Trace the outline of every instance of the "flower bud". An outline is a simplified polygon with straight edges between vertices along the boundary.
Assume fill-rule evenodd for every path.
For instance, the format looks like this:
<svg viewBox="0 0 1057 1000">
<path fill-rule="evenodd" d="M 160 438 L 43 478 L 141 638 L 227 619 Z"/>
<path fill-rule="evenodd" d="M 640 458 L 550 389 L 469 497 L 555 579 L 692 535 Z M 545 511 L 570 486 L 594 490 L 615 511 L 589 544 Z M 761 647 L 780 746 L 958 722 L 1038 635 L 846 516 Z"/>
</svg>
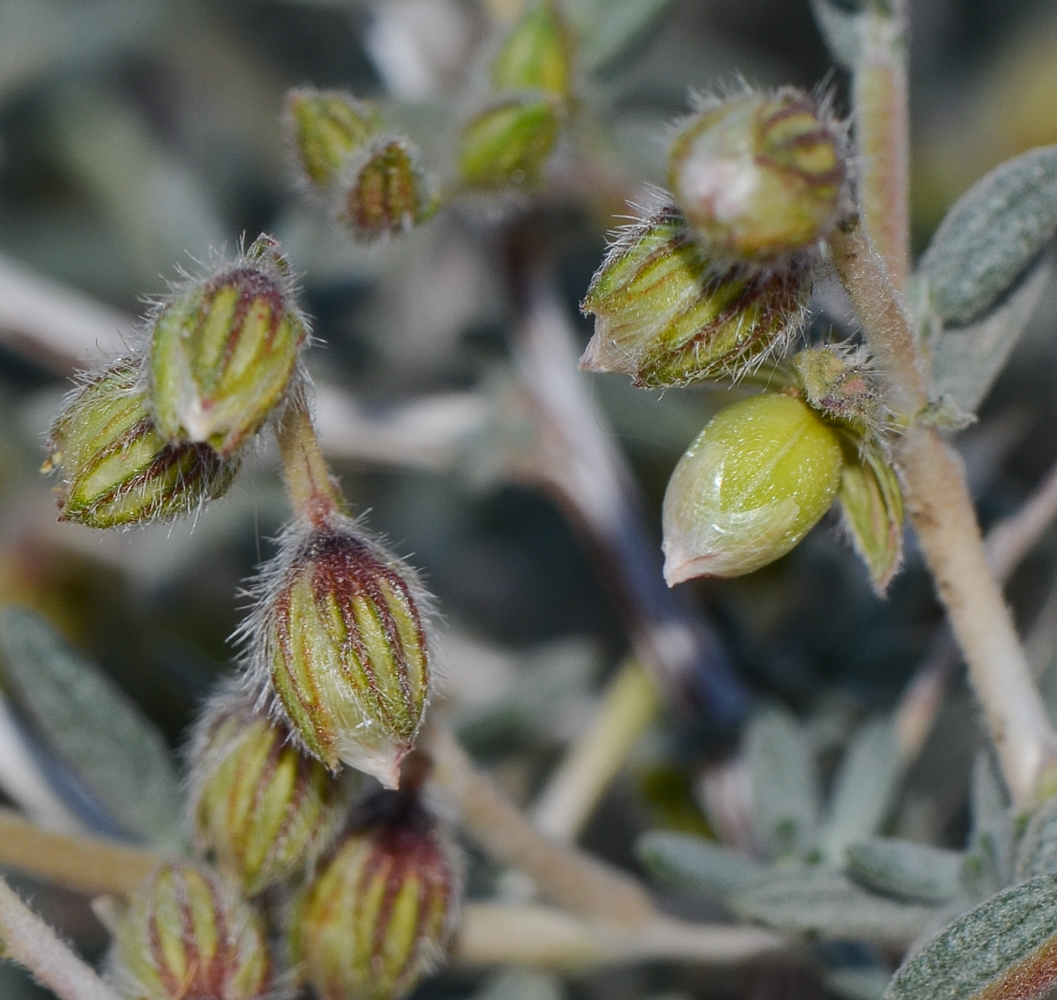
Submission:
<svg viewBox="0 0 1057 1000">
<path fill-rule="evenodd" d="M 764 261 L 809 247 L 825 236 L 838 221 L 845 196 L 846 165 L 843 133 L 826 111 L 805 94 L 786 87 L 773 95 L 749 92 L 706 106 L 685 125 L 673 144 L 669 159 L 669 187 L 686 217 L 711 253 L 746 262 Z"/>
<path fill-rule="evenodd" d="M 131 1000 L 254 1000 L 268 996 L 274 979 L 263 923 L 257 913 L 206 868 L 179 860 L 163 865 L 134 896 L 116 928 L 109 960 L 110 974 L 121 995 Z"/>
<path fill-rule="evenodd" d="M 839 435 L 800 400 L 788 395 L 763 394 L 740 401 L 717 413 L 678 462 L 667 488 L 663 509 L 665 577 L 670 586 L 697 576 L 736 576 L 754 571 L 793 549 L 831 506 L 840 485 L 843 457 Z"/>
<path fill-rule="evenodd" d="M 796 264 L 782 269 L 751 270 L 736 265 L 719 272 L 708 263 L 696 238 L 676 208 L 668 205 L 659 207 L 645 219 L 628 228 L 611 248 L 591 284 L 581 310 L 596 317 L 594 334 L 579 364 L 584 371 L 629 373 L 635 385 L 648 388 L 680 386 L 718 375 L 736 375 L 747 365 L 784 346 L 802 321 L 811 290 L 808 273 Z"/>
<path fill-rule="evenodd" d="M 293 289 L 286 262 L 273 239 L 262 234 L 244 255 L 211 278 L 196 280 L 179 289 L 153 318 L 150 391 L 157 429 L 172 442 L 207 443 L 222 456 L 230 456 L 250 436 L 256 433 L 283 397 L 293 375 L 300 347 L 307 337 L 307 326 L 293 299 Z"/>
<path fill-rule="evenodd" d="M 326 525 L 296 525 L 284 539 L 274 566 L 262 574 L 259 606 L 243 625 L 242 634 L 249 647 L 250 663 L 260 677 L 269 677 L 274 700 L 307 751 L 335 771 L 342 762 L 372 775 L 389 788 L 398 786 L 401 761 L 414 744 L 431 690 L 431 672 L 422 610 L 429 607 L 417 578 L 409 568 L 364 535 L 350 518 L 332 514 Z"/>
<path fill-rule="evenodd" d="M 519 95 L 507 98 L 476 115 L 464 126 L 459 149 L 459 170 L 463 182 L 472 187 L 491 189 L 513 186 L 528 186 L 538 182 L 558 136 L 558 114 L 554 101 L 529 95 Z"/>
<path fill-rule="evenodd" d="M 171 445 L 159 434 L 152 419 L 141 364 L 126 358 L 102 373 L 92 376 L 75 392 L 51 429 L 44 472 L 61 467 L 62 481 L 59 491 L 60 520 L 102 528 L 140 524 L 193 512 L 208 500 L 225 494 L 239 466 L 237 458 L 223 459 L 206 445 Z"/>
<path fill-rule="evenodd" d="M 367 142 L 381 127 L 381 118 L 375 109 L 340 91 L 318 91 L 311 88 L 301 88 L 291 91 L 287 98 L 286 127 L 305 177 L 311 185 L 319 189 L 326 189 L 335 182 L 349 158 Z"/>
<path fill-rule="evenodd" d="M 302 959 L 304 972 L 321 1000 L 401 1000 L 444 955 L 456 922 L 461 882 L 459 862 L 454 849 L 434 819 L 416 802 L 397 802 L 395 813 L 375 820 L 350 832 L 320 869 L 296 909 L 291 928 L 293 952 Z"/>
<path fill-rule="evenodd" d="M 492 84 L 496 91 L 538 91 L 562 100 L 569 96 L 572 71 L 572 42 L 568 28 L 552 0 L 534 0 L 527 8 L 508 34 L 492 66 Z"/>
<path fill-rule="evenodd" d="M 372 140 L 351 159 L 339 182 L 341 189 L 339 217 L 358 237 L 368 239 L 408 230 L 429 218 L 438 206 L 429 189 L 429 183 L 421 166 L 417 150 L 404 138 L 389 136 Z"/>
<path fill-rule="evenodd" d="M 236 878 L 247 894 L 253 895 L 309 865 L 325 850 L 344 818 L 355 786 L 349 771 L 334 778 L 320 762 L 303 754 L 289 739 L 289 731 L 255 711 L 247 700 L 226 692 L 213 700 L 196 726 L 189 753 L 190 794 L 188 808 L 199 850 L 212 850 L 219 867 Z"/>
<path fill-rule="evenodd" d="M 857 358 L 845 348 L 833 345 L 799 351 L 791 360 L 805 399 L 812 408 L 856 431 L 865 433 L 876 429 L 880 425 L 881 411 L 880 395 L 871 380 L 864 358 Z"/>
</svg>

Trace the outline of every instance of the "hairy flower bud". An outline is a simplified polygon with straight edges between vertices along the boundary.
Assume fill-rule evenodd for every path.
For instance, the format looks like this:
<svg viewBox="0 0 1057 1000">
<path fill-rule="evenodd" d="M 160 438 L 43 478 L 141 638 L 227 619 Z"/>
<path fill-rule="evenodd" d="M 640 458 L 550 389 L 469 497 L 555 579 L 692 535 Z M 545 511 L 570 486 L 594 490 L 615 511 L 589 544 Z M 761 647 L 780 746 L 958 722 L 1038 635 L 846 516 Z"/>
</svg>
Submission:
<svg viewBox="0 0 1057 1000">
<path fill-rule="evenodd" d="M 457 919 L 461 868 L 453 848 L 436 822 L 417 801 L 396 801 L 394 811 L 353 830 L 338 845 L 329 860 L 323 864 L 294 912 L 291 923 L 292 949 L 303 962 L 304 973 L 322 1000 L 401 1000 L 444 955 Z"/>
<path fill-rule="evenodd" d="M 190 790 L 188 807 L 198 848 L 212 851 L 220 868 L 234 876 L 250 896 L 293 874 L 316 859 L 327 846 L 343 820 L 355 787 L 350 770 L 335 778 L 317 759 L 306 756 L 289 740 L 289 731 L 257 712 L 238 692 L 225 692 L 214 698 L 197 724 L 188 755 Z"/>
<path fill-rule="evenodd" d="M 134 896 L 115 931 L 109 962 L 111 976 L 120 993 L 129 1000 L 254 1000 L 268 996 L 274 979 L 264 927 L 257 913 L 205 867 L 177 860 L 163 865 Z"/>
<path fill-rule="evenodd" d="M 526 9 L 507 35 L 492 67 L 492 84 L 496 91 L 538 91 L 563 100 L 569 96 L 572 72 L 572 41 L 569 30 L 553 0 L 534 0 Z"/>
<path fill-rule="evenodd" d="M 793 549 L 831 506 L 841 482 L 843 455 L 839 435 L 800 400 L 788 395 L 763 394 L 740 401 L 717 413 L 678 462 L 667 487 L 663 510 L 665 577 L 670 586 L 696 576 L 736 576 L 754 571 Z"/>
<path fill-rule="evenodd" d="M 239 464 L 237 458 L 223 459 L 208 446 L 195 444 L 171 445 L 158 433 L 151 415 L 141 363 L 126 358 L 101 374 L 91 375 L 72 396 L 52 427 L 48 443 L 49 455 L 43 471 L 61 468 L 62 478 L 59 494 L 60 519 L 100 528 L 142 524 L 195 511 L 206 501 L 223 495 L 231 484 Z"/>
<path fill-rule="evenodd" d="M 846 165 L 843 133 L 825 110 L 804 93 L 786 87 L 773 95 L 749 92 L 707 105 L 684 125 L 672 147 L 669 159 L 669 187 L 680 207 L 710 252 L 740 261 L 764 261 L 811 246 L 826 235 L 839 219 L 845 196 Z"/>
<path fill-rule="evenodd" d="M 531 95 L 516 95 L 504 99 L 473 117 L 464 127 L 459 148 L 459 170 L 463 182 L 471 187 L 493 189 L 508 187 L 529 186 L 538 182 L 558 136 L 558 112 L 553 100 Z"/>
<path fill-rule="evenodd" d="M 421 166 L 418 152 L 406 138 L 389 135 L 370 140 L 348 163 L 339 181 L 340 190 L 339 217 L 359 238 L 370 239 L 407 230 L 431 217 L 438 204 L 430 191 L 430 185 Z"/>
<path fill-rule="evenodd" d="M 879 393 L 870 378 L 868 369 L 863 358 L 859 358 L 842 346 L 829 345 L 797 352 L 792 358 L 791 362 L 806 400 L 814 409 L 860 433 L 873 432 L 880 424 L 882 407 Z"/>
<path fill-rule="evenodd" d="M 338 91 L 320 91 L 310 88 L 299 88 L 290 92 L 287 98 L 286 127 L 305 177 L 312 186 L 324 191 L 335 182 L 351 156 L 381 129 L 381 118 L 374 108 L 358 101 L 349 94 Z"/>
<path fill-rule="evenodd" d="M 324 526 L 297 525 L 286 535 L 274 565 L 264 571 L 259 588 L 260 604 L 242 628 L 252 670 L 270 681 L 273 698 L 306 750 L 333 770 L 343 762 L 372 775 L 391 788 L 398 786 L 401 760 L 413 746 L 431 690 L 431 674 L 423 613 L 429 607 L 417 578 L 409 568 L 363 534 L 352 519 L 333 514 Z"/>
<path fill-rule="evenodd" d="M 223 456 L 231 455 L 250 435 L 255 434 L 283 397 L 293 375 L 300 348 L 308 335 L 305 321 L 295 304 L 288 266 L 273 239 L 262 234 L 239 259 L 211 277 L 195 280 L 179 287 L 153 318 L 150 391 L 157 429 L 172 442 L 207 443 Z"/>
<path fill-rule="evenodd" d="M 716 375 L 734 375 L 786 344 L 802 321 L 810 292 L 809 273 L 795 264 L 782 269 L 752 270 L 736 265 L 721 271 L 710 264 L 679 211 L 666 204 L 628 228 L 613 245 L 591 283 L 581 310 L 596 317 L 594 334 L 579 364 L 586 371 L 628 373 L 635 385 L 649 388 L 686 385 Z"/>
</svg>

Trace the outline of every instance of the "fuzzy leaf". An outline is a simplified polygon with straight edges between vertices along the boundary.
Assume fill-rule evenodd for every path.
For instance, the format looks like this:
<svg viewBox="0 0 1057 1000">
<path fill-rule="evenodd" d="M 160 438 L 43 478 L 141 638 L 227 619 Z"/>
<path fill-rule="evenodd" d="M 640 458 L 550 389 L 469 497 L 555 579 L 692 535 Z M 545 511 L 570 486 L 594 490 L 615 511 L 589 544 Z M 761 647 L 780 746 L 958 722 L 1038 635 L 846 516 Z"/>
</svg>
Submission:
<svg viewBox="0 0 1057 1000">
<path fill-rule="evenodd" d="M 16 704 L 42 736 L 120 826 L 132 834 L 161 845 L 174 846 L 180 842 L 181 794 L 172 757 L 161 734 L 114 682 L 75 650 L 41 617 L 24 609 L 9 607 L 0 612 L 0 647 L 4 673 L 11 685 Z"/>
<path fill-rule="evenodd" d="M 896 973 L 884 997 L 888 1000 L 1028 1000 L 1044 996 L 1057 982 L 1057 875 L 1043 875 L 994 895 L 947 926 L 915 953 Z"/>
<path fill-rule="evenodd" d="M 770 856 L 809 851 L 815 844 L 818 814 L 819 793 L 815 766 L 801 726 L 789 711 L 776 707 L 768 707 L 756 713 L 748 724 L 746 753 L 751 773 L 756 831 L 759 842 Z"/>
<path fill-rule="evenodd" d="M 977 322 L 969 326 L 942 331 L 932 343 L 931 367 L 935 386 L 939 396 L 959 410 L 970 414 L 979 407 L 1034 313 L 1051 273 L 1049 265 L 1042 261 L 1033 268 L 1009 296 Z"/>
<path fill-rule="evenodd" d="M 891 978 L 890 972 L 878 966 L 854 966 L 852 967 L 839 967 L 826 972 L 824 976 L 824 983 L 828 991 L 848 1000 L 880 1000 Z"/>
<path fill-rule="evenodd" d="M 962 889 L 961 873 L 964 857 L 962 853 L 896 839 L 872 838 L 848 846 L 846 850 L 846 868 L 849 875 L 856 881 L 870 889 L 909 900 L 935 904 L 947 903 L 959 895 Z"/>
<path fill-rule="evenodd" d="M 579 55 L 588 69 L 597 70 L 604 68 L 648 31 L 651 26 L 671 4 L 673 0 L 568 0 L 566 8 L 579 33 Z"/>
<path fill-rule="evenodd" d="M 1057 874 L 1057 796 L 1050 798 L 1039 807 L 1032 816 L 1020 842 L 1016 865 L 1016 875 L 1019 882 L 1043 874 Z"/>
<path fill-rule="evenodd" d="M 882 596 L 899 566 L 902 558 L 904 508 L 901 488 L 896 472 L 881 450 L 869 443 L 863 452 L 844 464 L 838 497 L 843 511 L 843 522 L 855 549 L 865 564 L 875 590 Z"/>
<path fill-rule="evenodd" d="M 944 325 L 969 323 L 981 316 L 1017 282 L 1057 230 L 1057 145 L 1032 150 L 1004 163 L 985 176 L 957 201 L 938 229 L 922 261 L 921 270 L 927 282 L 929 303 Z"/>
<path fill-rule="evenodd" d="M 831 939 L 848 940 L 862 939 L 903 946 L 915 939 L 932 915 L 932 908 L 904 903 L 871 894 L 834 869 L 819 867 L 798 869 L 787 872 L 776 870 L 774 876 L 733 896 L 729 902 L 733 911 L 743 918 L 753 920 L 785 932 L 804 933 Z"/>
<path fill-rule="evenodd" d="M 696 836 L 665 831 L 650 831 L 639 838 L 636 848 L 639 859 L 650 874 L 660 882 L 682 892 L 710 899 L 724 900 L 732 893 L 737 892 L 760 880 L 768 869 L 739 852 L 723 845 Z"/>
<path fill-rule="evenodd" d="M 828 819 L 822 834 L 823 855 L 836 862 L 845 845 L 869 836 L 877 831 L 891 807 L 902 772 L 902 763 L 893 727 L 888 719 L 880 719 L 864 724 L 854 736 L 837 771 Z"/>
<path fill-rule="evenodd" d="M 812 12 L 834 60 L 843 67 L 851 69 L 859 62 L 863 44 L 864 18 L 857 5 L 851 5 L 830 0 L 810 0 Z"/>
<path fill-rule="evenodd" d="M 984 750 L 979 753 L 973 769 L 970 799 L 972 818 L 968 855 L 963 866 L 963 884 L 970 894 L 979 897 L 989 896 L 1011 882 L 1013 875 L 1016 837 L 1015 822 L 1011 811 L 1009 798 L 991 753 Z"/>
</svg>

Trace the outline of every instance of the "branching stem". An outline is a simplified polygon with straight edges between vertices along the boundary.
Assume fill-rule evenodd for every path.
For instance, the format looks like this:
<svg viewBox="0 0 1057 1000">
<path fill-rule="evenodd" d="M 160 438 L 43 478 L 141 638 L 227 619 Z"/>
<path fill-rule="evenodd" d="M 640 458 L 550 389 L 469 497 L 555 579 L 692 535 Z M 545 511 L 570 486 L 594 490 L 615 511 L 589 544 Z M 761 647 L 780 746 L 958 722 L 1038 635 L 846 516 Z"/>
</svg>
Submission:
<svg viewBox="0 0 1057 1000">
<path fill-rule="evenodd" d="M 289 403 L 278 427 L 277 435 L 286 486 L 292 507 L 297 514 L 319 524 L 334 512 L 346 512 L 346 503 L 331 475 L 320 447 L 303 389 L 299 389 Z"/>
</svg>

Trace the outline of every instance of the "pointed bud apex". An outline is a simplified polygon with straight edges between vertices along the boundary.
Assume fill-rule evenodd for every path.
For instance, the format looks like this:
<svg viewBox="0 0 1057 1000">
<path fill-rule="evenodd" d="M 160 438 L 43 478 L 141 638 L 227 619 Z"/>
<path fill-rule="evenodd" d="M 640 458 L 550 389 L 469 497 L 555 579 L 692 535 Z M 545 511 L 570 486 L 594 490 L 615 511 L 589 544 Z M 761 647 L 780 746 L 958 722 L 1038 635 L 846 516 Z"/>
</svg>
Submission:
<svg viewBox="0 0 1057 1000">
<path fill-rule="evenodd" d="M 552 0 L 538 0 L 530 4 L 509 32 L 492 66 L 492 84 L 495 91 L 538 91 L 563 100 L 569 96 L 572 72 L 572 41 L 569 29 Z"/>
<path fill-rule="evenodd" d="M 721 271 L 710 265 L 692 232 L 674 206 L 661 206 L 640 222 L 628 227 L 611 249 L 592 281 L 581 310 L 596 317 L 595 332 L 579 364 L 584 371 L 629 373 L 635 385 L 648 388 L 680 386 L 718 375 L 735 375 L 786 344 L 803 319 L 810 292 L 808 271 L 798 266 L 751 271 L 738 265 Z"/>
<path fill-rule="evenodd" d="M 272 967 L 263 924 L 256 912 L 205 867 L 178 860 L 161 867 L 133 897 L 115 932 L 109 962 L 112 978 L 122 995 L 132 1000 L 252 1000 L 268 996 L 273 984 Z"/>
<path fill-rule="evenodd" d="M 421 165 L 418 151 L 405 138 L 389 136 L 371 140 L 350 161 L 339 182 L 342 190 L 339 217 L 360 238 L 371 239 L 408 230 L 429 218 L 438 206 Z"/>
<path fill-rule="evenodd" d="M 300 525 L 289 532 L 272 567 L 264 570 L 259 588 L 260 604 L 241 629 L 252 665 L 262 677 L 269 676 L 279 708 L 308 752 L 335 771 L 342 762 L 372 775 L 388 787 L 398 786 L 401 761 L 414 744 L 431 690 L 431 675 L 422 610 L 429 607 L 414 572 L 363 534 L 351 519 L 333 514 L 324 526 Z"/>
<path fill-rule="evenodd" d="M 787 87 L 776 94 L 747 93 L 707 105 L 684 126 L 673 144 L 669 160 L 669 187 L 685 215 L 711 253 L 739 261 L 765 261 L 811 246 L 824 237 L 839 219 L 845 197 L 846 166 L 844 134 L 824 108 L 799 91 Z"/>
<path fill-rule="evenodd" d="M 99 528 L 143 524 L 188 513 L 226 492 L 238 468 L 237 458 L 223 459 L 206 445 L 171 445 L 159 434 L 151 417 L 141 363 L 125 359 L 101 374 L 93 375 L 73 395 L 51 429 L 44 472 L 61 467 L 62 473 L 59 501 L 60 519 Z"/>
<path fill-rule="evenodd" d="M 396 812 L 353 830 L 338 846 L 329 861 L 322 865 L 296 911 L 291 927 L 294 953 L 302 958 L 306 976 L 321 1000 L 400 1000 L 443 958 L 456 922 L 460 890 L 460 867 L 455 851 L 433 818 L 418 803 L 397 803 Z"/>
<path fill-rule="evenodd" d="M 872 381 L 865 361 L 843 347 L 834 345 L 797 352 L 791 360 L 804 396 L 809 405 L 826 416 L 862 433 L 874 432 L 880 425 L 882 408 L 879 392 Z"/>
<path fill-rule="evenodd" d="M 254 711 L 249 703 L 232 692 L 214 698 L 195 728 L 189 755 L 190 794 L 188 808 L 199 849 L 212 851 L 219 867 L 236 879 L 250 896 L 306 867 L 324 851 L 345 817 L 355 786 L 352 770 L 334 778 L 320 762 L 304 754 L 289 741 L 289 731 Z"/>
<path fill-rule="evenodd" d="M 349 94 L 337 91 L 318 91 L 311 88 L 300 88 L 290 92 L 287 98 L 286 128 L 305 176 L 312 186 L 325 190 L 335 182 L 347 162 L 381 127 L 381 118 L 374 108 L 356 100 Z"/>
<path fill-rule="evenodd" d="M 679 461 L 667 487 L 663 510 L 665 577 L 670 586 L 697 576 L 738 576 L 760 568 L 792 550 L 831 506 L 840 484 L 843 457 L 840 439 L 806 404 L 791 396 L 764 393 L 741 401 L 718 412 Z"/>
<path fill-rule="evenodd" d="M 506 99 L 476 115 L 464 127 L 459 148 L 459 168 L 463 182 L 472 187 L 491 189 L 513 186 L 531 186 L 539 181 L 558 134 L 558 114 L 553 101 L 527 96 L 518 96 Z"/>
<path fill-rule="evenodd" d="M 226 457 L 259 429 L 283 397 L 293 375 L 300 348 L 308 335 L 305 321 L 295 304 L 288 266 L 271 237 L 261 235 L 241 258 L 207 279 L 196 280 L 176 289 L 171 299 L 160 308 L 153 319 L 151 358 L 151 395 L 157 427 L 172 442 L 206 443 Z"/>
</svg>

